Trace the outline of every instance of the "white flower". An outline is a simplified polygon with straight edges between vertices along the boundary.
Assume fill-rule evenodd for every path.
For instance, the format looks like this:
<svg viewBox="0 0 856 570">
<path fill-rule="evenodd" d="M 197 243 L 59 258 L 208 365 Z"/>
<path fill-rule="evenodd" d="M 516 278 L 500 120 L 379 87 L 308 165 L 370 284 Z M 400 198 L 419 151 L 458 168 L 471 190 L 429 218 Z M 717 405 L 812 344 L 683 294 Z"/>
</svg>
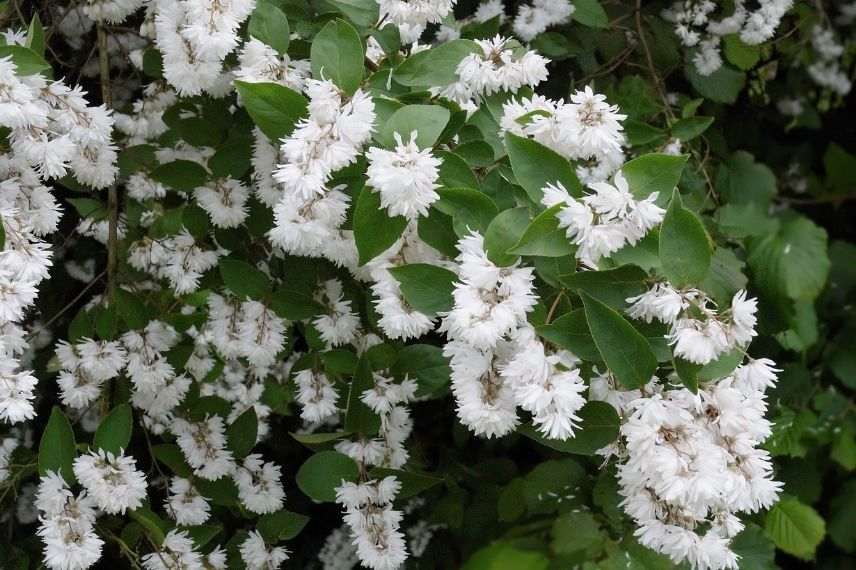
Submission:
<svg viewBox="0 0 856 570">
<path fill-rule="evenodd" d="M 523 40 L 528 42 L 552 26 L 566 23 L 575 10 L 575 6 L 568 0 L 533 0 L 532 5 L 521 4 L 513 23 L 514 33 Z"/>
<path fill-rule="evenodd" d="M 310 369 L 304 369 L 295 374 L 294 379 L 298 389 L 296 396 L 298 403 L 302 406 L 301 413 L 301 418 L 312 423 L 321 422 L 338 413 L 337 403 L 338 394 L 332 383 L 323 372 Z"/>
<path fill-rule="evenodd" d="M 249 194 L 248 190 L 240 181 L 229 178 L 221 178 L 212 181 L 203 186 L 197 187 L 194 191 L 194 195 L 200 207 L 208 213 L 214 226 L 223 228 L 233 228 L 242 224 L 248 215 L 246 204 Z"/>
<path fill-rule="evenodd" d="M 173 477 L 170 484 L 168 497 L 165 503 L 165 509 L 175 520 L 177 524 L 184 526 L 200 525 L 209 519 L 210 507 L 207 501 L 188 480 L 180 477 Z"/>
<path fill-rule="evenodd" d="M 248 570 L 276 570 L 281 566 L 282 562 L 288 559 L 288 553 L 285 548 L 280 547 L 268 548 L 260 534 L 254 530 L 249 533 L 247 538 L 242 542 L 239 549 L 242 560 Z"/>
<path fill-rule="evenodd" d="M 232 472 L 234 468 L 234 464 L 231 452 L 226 449 L 226 443 L 224 423 L 221 417 L 215 415 L 208 417 L 202 421 L 192 423 L 176 419 L 171 430 L 177 435 L 177 443 L 181 449 L 188 463 L 194 469 L 194 473 L 203 479 L 215 480 Z"/>
<path fill-rule="evenodd" d="M 368 184 L 380 194 L 381 206 L 387 209 L 390 216 L 402 216 L 412 219 L 427 215 L 430 205 L 440 198 L 435 191 L 441 160 L 433 156 L 430 148 L 420 150 L 416 143 L 417 131 L 410 133 L 410 140 L 405 143 L 398 132 L 394 134 L 396 144 L 394 152 L 375 147 L 370 148 L 365 154 L 369 164 L 367 171 Z"/>
<path fill-rule="evenodd" d="M 279 510 L 282 506 L 285 495 L 280 480 L 280 467 L 271 462 L 263 462 L 261 456 L 253 453 L 245 458 L 242 466 L 236 469 L 235 478 L 241 502 L 249 511 L 259 514 L 270 513 Z"/>
<path fill-rule="evenodd" d="M 143 474 L 136 469 L 135 459 L 120 452 L 118 456 L 100 449 L 77 457 L 74 462 L 74 474 L 102 511 L 111 514 L 124 514 L 128 509 L 133 510 L 141 506 L 146 494 L 147 483 Z"/>
</svg>

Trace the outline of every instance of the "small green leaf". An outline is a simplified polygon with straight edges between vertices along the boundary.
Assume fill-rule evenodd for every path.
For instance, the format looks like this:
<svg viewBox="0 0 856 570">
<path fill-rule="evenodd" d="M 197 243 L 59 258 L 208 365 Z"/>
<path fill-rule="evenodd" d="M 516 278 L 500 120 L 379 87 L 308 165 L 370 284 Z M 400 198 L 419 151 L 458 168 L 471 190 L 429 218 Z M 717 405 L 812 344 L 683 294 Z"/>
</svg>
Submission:
<svg viewBox="0 0 856 570">
<path fill-rule="evenodd" d="M 682 118 L 675 122 L 671 127 L 672 135 L 683 142 L 689 141 L 699 136 L 707 130 L 714 121 L 714 117 L 710 117 L 692 116 L 694 117 Z"/>
<path fill-rule="evenodd" d="M 535 141 L 509 133 L 505 133 L 505 146 L 509 156 L 513 172 L 518 182 L 526 191 L 532 201 L 540 205 L 543 194 L 543 188 L 549 184 L 562 184 L 571 196 L 579 197 L 582 193 L 582 187 L 570 163 L 563 157 L 551 149 Z"/>
<path fill-rule="evenodd" d="M 97 449 L 101 449 L 114 454 L 118 454 L 123 450 L 127 448 L 131 440 L 133 425 L 133 414 L 129 404 L 119 404 L 102 420 L 97 429 L 93 441 L 93 447 Z"/>
<path fill-rule="evenodd" d="M 312 73 L 315 79 L 329 79 L 348 95 L 352 95 L 359 87 L 363 79 L 364 69 L 364 48 L 359 35 L 352 25 L 341 19 L 337 19 L 327 23 L 314 38 L 311 44 L 311 52 L 310 56 Z"/>
<path fill-rule="evenodd" d="M 560 347 L 570 351 L 580 358 L 587 361 L 599 361 L 601 357 L 588 328 L 584 309 L 580 308 L 563 315 L 548 324 L 536 327 L 537 333 L 548 341 Z"/>
<path fill-rule="evenodd" d="M 529 225 L 517 243 L 506 252 L 511 255 L 522 255 L 548 257 L 562 257 L 573 253 L 576 249 L 568 240 L 565 230 L 559 227 L 559 222 L 556 215 L 565 205 L 558 204 L 540 213 Z"/>
<path fill-rule="evenodd" d="M 268 276 L 245 261 L 232 258 L 222 258 L 219 262 L 220 273 L 226 287 L 240 299 L 250 298 L 256 300 L 263 299 L 271 290 L 271 283 Z"/>
<path fill-rule="evenodd" d="M 380 426 L 380 417 L 371 410 L 360 398 L 365 391 L 374 387 L 374 379 L 369 354 L 365 353 L 360 357 L 355 374 L 351 382 L 345 415 L 344 427 L 346 431 L 366 436 L 376 434 Z"/>
<path fill-rule="evenodd" d="M 417 396 L 432 398 L 439 397 L 445 394 L 449 385 L 451 372 L 448 359 L 444 356 L 440 347 L 426 344 L 412 344 L 404 347 L 398 352 L 397 359 L 390 372 L 395 376 L 401 378 L 406 376 L 416 380 L 418 385 Z"/>
<path fill-rule="evenodd" d="M 304 515 L 284 510 L 273 512 L 261 516 L 256 524 L 256 528 L 268 544 L 275 544 L 284 540 L 290 540 L 296 537 L 303 529 L 309 521 L 309 517 Z"/>
<path fill-rule="evenodd" d="M 484 246 L 487 256 L 491 261 L 500 266 L 510 266 L 517 260 L 519 256 L 506 253 L 513 245 L 519 242 L 530 221 L 528 208 L 513 208 L 502 212 L 493 219 L 484 235 Z"/>
<path fill-rule="evenodd" d="M 698 73 L 697 68 L 690 57 L 684 68 L 684 74 L 698 93 L 713 102 L 731 104 L 735 103 L 746 82 L 746 74 L 724 65 L 709 75 L 705 76 Z"/>
<path fill-rule="evenodd" d="M 236 88 L 246 109 L 253 121 L 269 139 L 276 142 L 290 134 L 293 130 L 296 123 L 307 114 L 307 107 L 308 103 L 305 97 L 285 86 L 273 83 L 251 83 L 240 81 L 234 81 Z"/>
<path fill-rule="evenodd" d="M 572 16 L 573 19 L 588 27 L 595 28 L 606 28 L 609 23 L 608 16 L 598 0 L 574 0 L 573 4 L 574 8 Z"/>
<path fill-rule="evenodd" d="M 145 529 L 146 533 L 157 546 L 161 545 L 170 529 L 170 524 L 155 513 L 147 506 L 146 505 L 129 512 L 130 518 L 137 522 Z"/>
<path fill-rule="evenodd" d="M 37 12 L 34 13 L 28 29 L 25 46 L 31 49 L 38 55 L 44 57 L 46 45 L 45 36 L 45 32 Z"/>
<path fill-rule="evenodd" d="M 778 548 L 803 560 L 810 560 L 814 557 L 815 551 L 825 535 L 825 522 L 813 508 L 802 503 L 797 499 L 790 497 L 783 498 L 768 511 L 765 521 L 765 533 L 771 538 Z"/>
<path fill-rule="evenodd" d="M 441 267 L 429 264 L 419 263 L 390 268 L 389 272 L 399 281 L 402 294 L 409 305 L 418 311 L 430 316 L 440 312 L 447 311 L 453 306 L 452 293 L 457 276 L 454 272 Z"/>
<path fill-rule="evenodd" d="M 433 206 L 439 211 L 453 218 L 453 226 L 458 236 L 466 235 L 472 230 L 484 233 L 491 222 L 499 213 L 496 205 L 491 198 L 484 193 L 471 188 L 439 188 L 437 191 L 441 198 Z"/>
<path fill-rule="evenodd" d="M 472 40 L 459 39 L 441 44 L 428 50 L 421 51 L 412 55 L 397 67 L 393 73 L 393 79 L 402 85 L 412 87 L 427 87 L 439 85 L 447 85 L 457 81 L 456 69 L 463 58 L 472 53 L 480 52 L 481 48 Z"/>
<path fill-rule="evenodd" d="M 402 216 L 389 217 L 385 209 L 381 207 L 380 195 L 369 188 L 363 188 L 358 197 L 354 215 L 354 237 L 359 255 L 359 264 L 363 265 L 388 249 L 398 240 L 407 225 L 407 219 Z"/>
<path fill-rule="evenodd" d="M 142 329 L 148 324 L 150 314 L 142 300 L 136 295 L 122 288 L 117 288 L 115 295 L 116 311 L 122 318 L 129 329 L 136 330 Z"/>
<path fill-rule="evenodd" d="M 232 422 L 226 429 L 226 435 L 228 447 L 233 453 L 236 459 L 242 459 L 249 454 L 257 441 L 258 433 L 258 421 L 254 406 L 251 406 Z"/>
<path fill-rule="evenodd" d="M 374 0 L 322 0 L 321 5 L 327 4 L 345 16 L 355 24 L 363 28 L 367 28 L 378 22 L 379 14 L 379 8 L 378 3 Z M 396 26 L 384 26 L 383 30 L 393 29 L 397 32 Z"/>
<path fill-rule="evenodd" d="M 641 268 L 633 265 L 625 265 L 615 269 L 600 271 L 581 271 L 560 277 L 562 284 L 571 291 L 581 290 L 608 305 L 622 311 L 627 305 L 626 299 L 640 294 L 647 289 L 645 282 L 647 275 Z"/>
<path fill-rule="evenodd" d="M 308 458 L 301 466 L 296 475 L 296 483 L 302 492 L 316 502 L 333 502 L 336 497 L 336 488 L 341 486 L 343 482 L 355 482 L 359 475 L 358 467 L 355 461 L 347 456 L 335 451 L 321 451 Z"/>
<path fill-rule="evenodd" d="M 672 193 L 679 181 L 688 158 L 688 155 L 675 156 L 663 154 L 645 154 L 626 163 L 622 166 L 621 171 L 628 183 L 630 191 L 637 199 L 642 200 L 646 199 L 654 192 L 658 192 L 658 198 L 664 202 Z"/>
<path fill-rule="evenodd" d="M 417 146 L 421 149 L 430 148 L 435 144 L 448 123 L 451 116 L 449 110 L 438 105 L 407 105 L 395 111 L 388 121 L 381 124 L 375 136 L 376 140 L 386 148 L 394 148 L 396 144 L 394 134 L 398 134 L 404 142 L 409 141 L 412 133 L 417 132 L 416 140 Z"/>
<path fill-rule="evenodd" d="M 273 3 L 264 1 L 258 2 L 250 18 L 248 26 L 248 32 L 250 36 L 257 39 L 273 48 L 281 55 L 285 55 L 288 49 L 290 37 L 289 25 L 286 15 Z"/>
<path fill-rule="evenodd" d="M 761 45 L 749 45 L 743 42 L 738 34 L 730 34 L 723 37 L 724 52 L 725 58 L 731 63 L 741 70 L 748 70 L 754 67 L 760 59 L 761 55 Z"/>
<path fill-rule="evenodd" d="M 73 464 L 76 454 L 76 446 L 74 433 L 70 423 L 59 407 L 54 405 L 40 441 L 38 457 L 38 472 L 42 477 L 49 471 L 58 472 L 70 485 L 76 481 L 73 471 Z"/>
<path fill-rule="evenodd" d="M 646 384 L 650 381 L 657 367 L 657 359 L 648 342 L 620 313 L 585 293 L 581 292 L 586 316 L 590 331 L 603 360 L 618 381 L 627 389 L 634 389 Z"/>
<path fill-rule="evenodd" d="M 21 76 L 28 76 L 42 73 L 51 69 L 50 64 L 38 53 L 30 48 L 17 45 L 0 46 L 0 59 L 10 57 L 15 65 L 17 74 Z"/>
<path fill-rule="evenodd" d="M 709 273 L 711 260 L 711 241 L 701 221 L 695 213 L 683 207 L 680 193 L 675 189 L 671 202 L 663 220 L 660 231 L 659 250 L 663 273 L 672 284 L 678 287 L 701 283 Z"/>
<path fill-rule="evenodd" d="M 380 467 L 375 467 L 370 472 L 370 476 L 376 478 L 382 478 L 390 476 L 394 476 L 401 484 L 401 490 L 397 498 L 402 499 L 410 498 L 430 488 L 442 483 L 443 479 L 429 474 L 397 469 L 392 469 Z"/>
<path fill-rule="evenodd" d="M 197 187 L 204 185 L 208 178 L 208 174 L 203 166 L 193 161 L 179 159 L 156 167 L 149 175 L 152 179 L 172 189 L 182 191 L 188 192 L 193 190 Z"/>
</svg>

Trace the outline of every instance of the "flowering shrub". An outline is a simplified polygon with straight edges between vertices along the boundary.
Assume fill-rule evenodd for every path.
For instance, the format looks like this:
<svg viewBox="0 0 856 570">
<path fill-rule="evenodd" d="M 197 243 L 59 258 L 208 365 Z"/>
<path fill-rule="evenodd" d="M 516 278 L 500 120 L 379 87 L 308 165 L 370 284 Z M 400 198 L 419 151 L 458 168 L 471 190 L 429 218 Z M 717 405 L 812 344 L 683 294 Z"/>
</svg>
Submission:
<svg viewBox="0 0 856 570">
<path fill-rule="evenodd" d="M 850 201 L 856 194 L 856 157 L 852 135 L 856 4 L 770 0 L 627 2 L 608 0 L 187 0 L 95 0 L 26 3 L 10 0 L 0 10 L 6 30 L 0 48 L 0 497 L 3 568 L 84 569 L 464 568 L 468 570 L 602 568 L 764 569 L 806 563 L 840 568 L 856 548 L 855 249 Z"/>
</svg>

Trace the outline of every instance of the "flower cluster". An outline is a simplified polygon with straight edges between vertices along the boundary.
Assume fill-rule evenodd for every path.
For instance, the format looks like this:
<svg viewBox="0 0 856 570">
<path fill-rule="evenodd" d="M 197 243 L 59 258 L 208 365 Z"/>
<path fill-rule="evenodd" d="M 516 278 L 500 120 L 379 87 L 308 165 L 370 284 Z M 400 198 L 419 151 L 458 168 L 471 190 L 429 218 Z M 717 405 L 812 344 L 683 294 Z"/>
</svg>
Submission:
<svg viewBox="0 0 856 570">
<path fill-rule="evenodd" d="M 634 245 L 663 220 L 665 211 L 655 204 L 659 193 L 655 192 L 642 200 L 638 200 L 630 193 L 628 183 L 620 171 L 614 176 L 614 185 L 604 182 L 596 182 L 588 185 L 595 192 L 585 195 L 579 200 L 571 196 L 561 183 L 550 184 L 544 188 L 542 203 L 549 207 L 560 206 L 556 216 L 559 221 L 559 227 L 564 228 L 568 238 L 578 246 L 575 255 L 585 266 L 596 268 L 600 259 L 608 256 L 627 245 Z"/>
<path fill-rule="evenodd" d="M 748 298 L 745 290 L 735 293 L 728 311 L 718 311 L 714 302 L 700 290 L 691 288 L 682 290 L 675 289 L 668 283 L 657 283 L 644 294 L 626 299 L 631 305 L 627 312 L 632 317 L 649 322 L 657 320 L 670 326 L 669 341 L 674 347 L 675 355 L 695 364 L 708 364 L 723 354 L 735 349 L 743 349 L 756 335 L 757 299 Z"/>
<path fill-rule="evenodd" d="M 533 0 L 532 4 L 521 4 L 513 22 L 514 33 L 521 39 L 528 42 L 549 28 L 567 23 L 575 11 L 575 6 L 568 0 Z"/>
</svg>

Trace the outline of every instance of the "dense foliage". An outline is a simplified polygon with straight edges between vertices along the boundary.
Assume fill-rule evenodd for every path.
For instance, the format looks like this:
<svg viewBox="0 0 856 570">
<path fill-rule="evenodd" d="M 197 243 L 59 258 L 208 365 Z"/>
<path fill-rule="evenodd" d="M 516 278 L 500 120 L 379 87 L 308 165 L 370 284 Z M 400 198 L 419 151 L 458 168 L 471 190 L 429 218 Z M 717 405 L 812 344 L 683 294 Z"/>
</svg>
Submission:
<svg viewBox="0 0 856 570">
<path fill-rule="evenodd" d="M 851 92 L 856 56 L 856 3 L 779 0 L 628 2 L 613 0 L 81 0 L 70 2 L 0 2 L 0 136 L 0 567 L 57 569 L 396 568 L 534 569 L 852 567 L 856 541 L 856 240 L 851 202 L 856 195 L 856 108 Z"/>
</svg>

